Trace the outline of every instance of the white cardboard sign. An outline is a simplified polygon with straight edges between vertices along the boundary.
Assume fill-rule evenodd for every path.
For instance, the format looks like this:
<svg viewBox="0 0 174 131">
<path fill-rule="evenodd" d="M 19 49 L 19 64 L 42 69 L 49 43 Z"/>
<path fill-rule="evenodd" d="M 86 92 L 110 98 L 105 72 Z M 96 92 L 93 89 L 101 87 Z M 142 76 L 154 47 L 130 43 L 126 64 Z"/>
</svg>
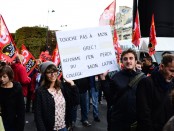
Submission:
<svg viewBox="0 0 174 131">
<path fill-rule="evenodd" d="M 113 45 L 113 40 L 110 26 L 102 26 L 100 27 L 90 28 L 77 30 L 65 31 L 56 31 L 56 36 L 58 44 L 59 52 L 61 61 L 63 76 L 64 77 L 68 79 L 73 80 L 99 74 L 106 72 L 107 70 L 112 71 L 114 71 L 118 69 L 115 53 Z"/>
</svg>

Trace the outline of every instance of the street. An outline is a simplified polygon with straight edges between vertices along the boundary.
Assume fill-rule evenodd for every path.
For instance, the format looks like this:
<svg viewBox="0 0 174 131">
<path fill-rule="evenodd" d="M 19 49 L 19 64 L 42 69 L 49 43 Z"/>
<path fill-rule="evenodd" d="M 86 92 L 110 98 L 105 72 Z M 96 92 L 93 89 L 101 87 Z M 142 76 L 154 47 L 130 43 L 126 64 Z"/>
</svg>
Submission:
<svg viewBox="0 0 174 131">
<path fill-rule="evenodd" d="M 103 99 L 102 104 L 99 105 L 99 116 L 101 121 L 100 122 L 96 122 L 93 120 L 92 109 L 92 104 L 90 110 L 88 117 L 89 121 L 92 125 L 89 127 L 83 127 L 80 121 L 81 118 L 80 113 L 80 108 L 78 108 L 78 112 L 77 115 L 78 113 L 76 124 L 74 130 L 75 131 L 90 131 L 88 130 L 93 131 L 106 131 L 107 129 L 106 115 L 106 111 L 107 109 L 105 99 L 104 101 Z M 37 131 L 35 125 L 34 120 L 33 113 L 26 113 L 26 119 L 25 130 L 23 131 Z"/>
</svg>

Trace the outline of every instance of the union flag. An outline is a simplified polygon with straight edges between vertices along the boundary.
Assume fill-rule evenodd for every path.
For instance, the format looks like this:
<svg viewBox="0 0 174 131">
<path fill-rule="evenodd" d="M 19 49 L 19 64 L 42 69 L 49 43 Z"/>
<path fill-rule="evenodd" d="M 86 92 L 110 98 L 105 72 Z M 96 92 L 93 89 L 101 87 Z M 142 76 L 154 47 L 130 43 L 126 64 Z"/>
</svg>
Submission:
<svg viewBox="0 0 174 131">
<path fill-rule="evenodd" d="M 113 26 L 115 23 L 115 15 L 116 5 L 116 1 L 114 0 L 109 6 L 105 8 L 104 12 L 100 15 L 99 24 L 99 25 L 104 26 L 105 25 L 109 25 Z"/>
<path fill-rule="evenodd" d="M 150 30 L 149 43 L 148 47 L 149 49 L 149 55 L 151 55 L 155 54 L 155 46 L 157 45 L 156 34 L 155 26 L 154 17 L 154 13 L 152 16 L 151 26 Z"/>
<path fill-rule="evenodd" d="M 62 76 L 62 72 L 60 60 L 60 56 L 58 50 L 58 45 L 57 43 L 56 47 L 53 52 L 52 57 L 52 61 L 54 62 L 58 69 L 58 78 L 59 80 Z"/>
<path fill-rule="evenodd" d="M 14 41 L 13 40 L 10 33 L 9 32 L 4 20 L 1 14 L 0 17 L 0 59 L 6 62 L 12 62 L 16 57 L 17 52 Z"/>
<path fill-rule="evenodd" d="M 137 8 L 136 18 L 135 16 L 134 26 L 132 34 L 132 43 L 137 47 L 140 43 L 140 37 L 141 39 L 140 30 L 139 17 L 138 9 Z"/>
</svg>

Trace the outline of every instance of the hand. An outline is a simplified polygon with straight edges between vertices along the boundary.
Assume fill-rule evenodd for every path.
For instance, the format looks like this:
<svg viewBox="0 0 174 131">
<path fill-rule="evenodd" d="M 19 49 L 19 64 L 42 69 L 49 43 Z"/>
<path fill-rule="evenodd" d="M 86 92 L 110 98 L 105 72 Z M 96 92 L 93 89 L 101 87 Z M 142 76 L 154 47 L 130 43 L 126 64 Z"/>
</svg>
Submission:
<svg viewBox="0 0 174 131">
<path fill-rule="evenodd" d="M 70 80 L 66 78 L 63 79 L 72 86 L 76 85 L 75 84 L 73 80 Z"/>
<path fill-rule="evenodd" d="M 108 74 L 109 70 L 106 71 L 106 72 L 100 75 L 101 80 L 105 80 L 106 75 Z"/>
</svg>

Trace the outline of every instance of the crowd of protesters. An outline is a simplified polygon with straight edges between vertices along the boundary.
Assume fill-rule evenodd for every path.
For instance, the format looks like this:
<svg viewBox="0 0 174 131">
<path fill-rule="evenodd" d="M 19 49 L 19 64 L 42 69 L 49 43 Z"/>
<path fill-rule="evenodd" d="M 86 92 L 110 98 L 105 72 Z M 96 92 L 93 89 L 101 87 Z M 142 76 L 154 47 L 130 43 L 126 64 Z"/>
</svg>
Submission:
<svg viewBox="0 0 174 131">
<path fill-rule="evenodd" d="M 9 64 L 1 61 L 0 64 L 0 110 L 5 130 L 8 131 L 24 131 L 25 121 L 25 112 L 33 112 L 37 130 L 40 131 L 70 131 L 75 130 L 74 126 L 76 125 L 77 113 L 77 109 L 81 107 L 81 122 L 84 127 L 88 127 L 93 125 L 88 120 L 89 111 L 92 105 L 94 122 L 100 122 L 99 103 L 101 100 L 102 91 L 107 103 L 107 131 L 130 131 L 134 130 L 141 131 L 172 131 L 174 128 L 174 86 L 173 82 L 174 72 L 174 55 L 170 52 L 163 52 L 160 65 L 152 61 L 152 57 L 146 52 L 139 61 L 135 50 L 129 49 L 122 52 L 121 57 L 121 68 L 117 71 L 111 72 L 107 71 L 102 74 L 79 79 L 74 81 L 63 78 L 59 81 L 58 76 L 58 70 L 55 64 L 50 61 L 42 62 L 39 60 L 36 61 L 36 67 L 28 77 L 26 69 L 22 63 L 23 59 L 21 55 L 19 55 L 15 58 L 14 62 Z"/>
</svg>

